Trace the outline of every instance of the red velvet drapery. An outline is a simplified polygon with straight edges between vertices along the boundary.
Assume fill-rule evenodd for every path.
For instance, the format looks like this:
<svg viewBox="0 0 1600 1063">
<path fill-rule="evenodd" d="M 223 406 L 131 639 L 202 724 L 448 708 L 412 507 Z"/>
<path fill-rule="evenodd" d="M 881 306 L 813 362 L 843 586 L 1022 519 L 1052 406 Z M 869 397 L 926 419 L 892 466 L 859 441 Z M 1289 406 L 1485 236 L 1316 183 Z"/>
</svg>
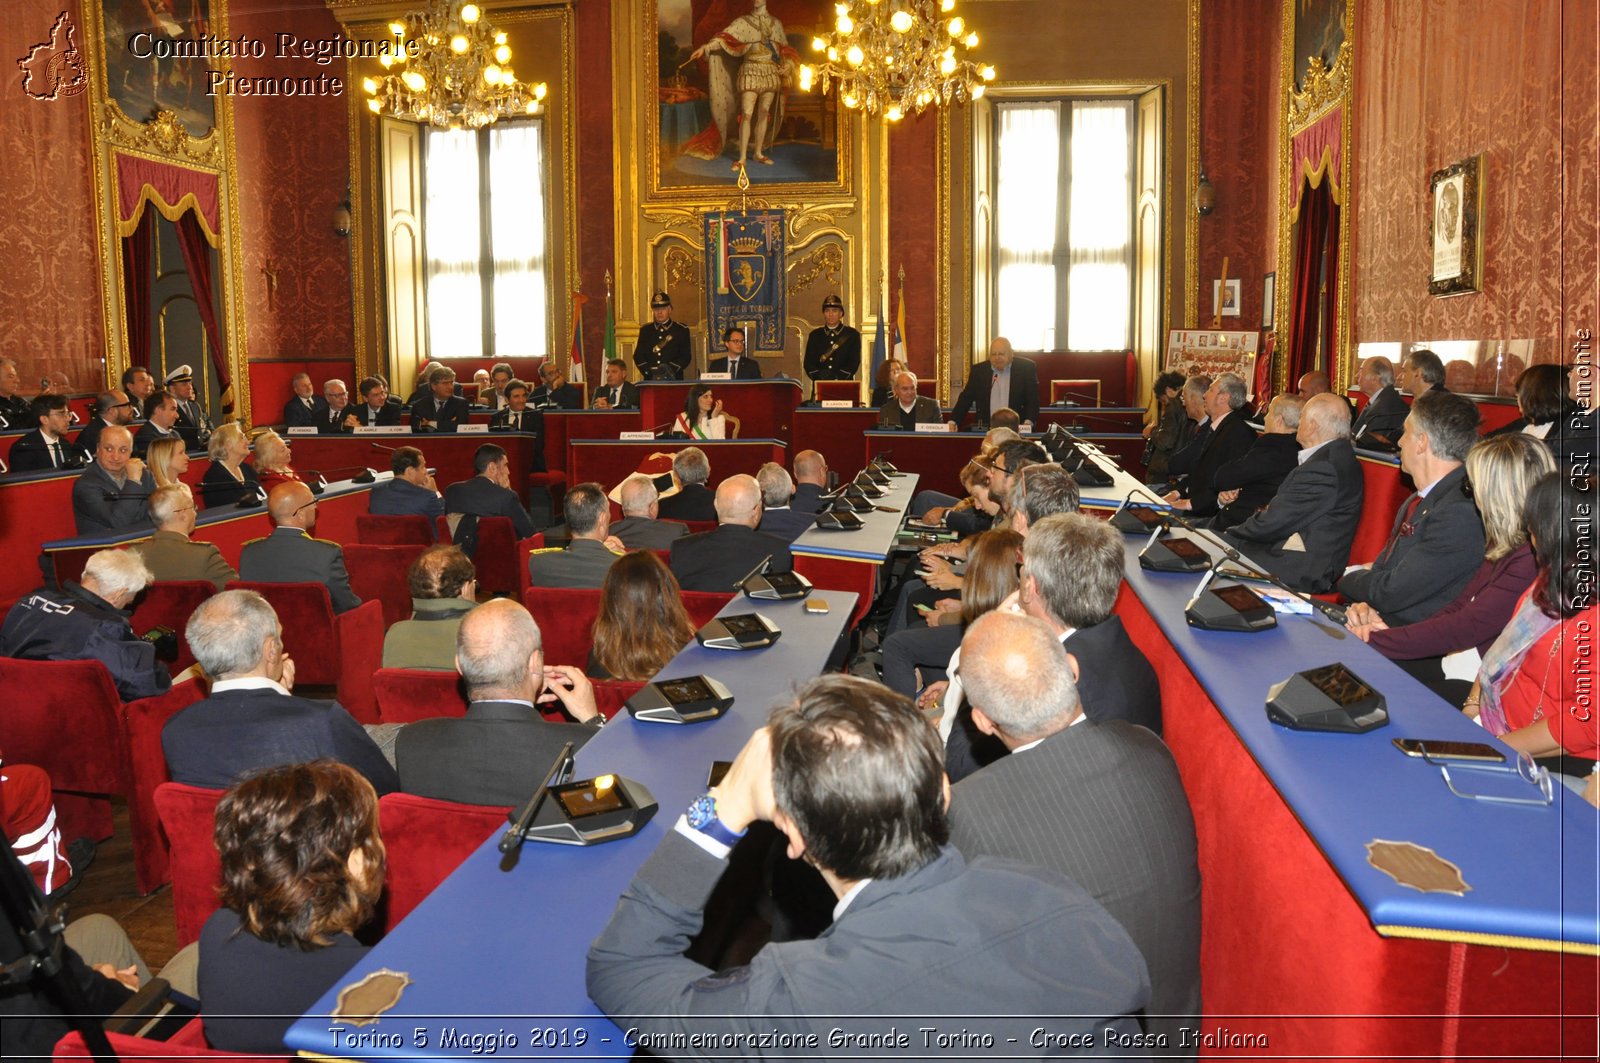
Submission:
<svg viewBox="0 0 1600 1063">
<path fill-rule="evenodd" d="M 1336 107 L 1291 139 L 1291 185 L 1290 212 L 1292 221 L 1300 209 L 1305 187 L 1314 189 L 1330 187 L 1335 204 L 1342 204 L 1342 107 Z"/>
<path fill-rule="evenodd" d="M 206 242 L 213 247 L 218 245 L 221 228 L 219 183 L 217 174 L 161 162 L 124 153 L 117 153 L 115 159 L 118 187 L 118 232 L 125 237 L 132 233 L 142 218 L 146 204 L 152 205 L 167 219 L 176 223 L 183 214 L 191 210 L 197 213 Z"/>
<path fill-rule="evenodd" d="M 1336 349 L 1335 316 L 1338 255 L 1338 230 L 1340 210 L 1325 182 L 1321 187 L 1302 190 L 1298 228 L 1293 264 L 1287 379 L 1293 383 L 1304 373 L 1316 369 L 1329 370 L 1331 365 L 1330 351 Z"/>
<path fill-rule="evenodd" d="M 122 238 L 123 273 L 129 360 L 130 365 L 149 366 L 151 334 L 150 309 L 153 264 L 152 259 L 153 219 L 141 216 L 133 231 Z"/>
<path fill-rule="evenodd" d="M 195 296 L 197 307 L 206 335 L 221 394 L 221 419 L 232 418 L 234 402 L 225 350 L 218 325 L 212 278 L 212 255 L 195 210 L 188 210 L 179 218 L 176 225 L 179 245 Z"/>
</svg>

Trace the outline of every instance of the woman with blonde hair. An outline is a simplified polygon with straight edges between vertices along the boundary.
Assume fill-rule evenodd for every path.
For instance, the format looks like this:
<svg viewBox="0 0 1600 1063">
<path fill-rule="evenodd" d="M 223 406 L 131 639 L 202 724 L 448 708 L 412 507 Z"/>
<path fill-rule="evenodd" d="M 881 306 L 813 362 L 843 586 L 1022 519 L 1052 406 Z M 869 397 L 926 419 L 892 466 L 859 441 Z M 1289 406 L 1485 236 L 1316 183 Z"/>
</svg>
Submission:
<svg viewBox="0 0 1600 1063">
<path fill-rule="evenodd" d="M 151 471 L 158 488 L 172 485 L 181 482 L 180 478 L 189 469 L 189 458 L 182 437 L 157 439 L 149 445 L 146 457 L 146 464 Z"/>
<path fill-rule="evenodd" d="M 245 461 L 250 452 L 249 442 L 242 428 L 236 422 L 226 422 L 215 429 L 208 443 L 208 455 L 212 462 L 201 480 L 200 495 L 207 506 L 214 508 L 235 504 L 242 498 L 256 495 L 258 480 L 255 469 Z"/>
<path fill-rule="evenodd" d="M 600 607 L 593 629 L 591 650 L 586 672 L 591 678 L 639 681 L 652 679 L 694 636 L 694 627 L 682 603 L 679 584 L 667 566 L 652 551 L 640 551 L 624 555 L 611 564 L 603 583 Z"/>
<path fill-rule="evenodd" d="M 279 484 L 292 481 L 299 481 L 300 477 L 291 466 L 292 453 L 288 442 L 276 432 L 269 429 L 257 435 L 254 442 L 254 463 L 261 486 L 268 493 Z"/>
</svg>

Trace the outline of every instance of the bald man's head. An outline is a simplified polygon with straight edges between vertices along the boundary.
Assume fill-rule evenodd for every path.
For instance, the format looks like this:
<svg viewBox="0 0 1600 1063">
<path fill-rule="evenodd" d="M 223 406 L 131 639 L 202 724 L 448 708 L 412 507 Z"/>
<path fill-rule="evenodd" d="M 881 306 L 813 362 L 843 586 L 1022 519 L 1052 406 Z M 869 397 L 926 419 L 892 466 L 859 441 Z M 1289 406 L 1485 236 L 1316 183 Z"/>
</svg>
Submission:
<svg viewBox="0 0 1600 1063">
<path fill-rule="evenodd" d="M 1065 729 L 1081 711 L 1074 668 L 1060 639 L 1044 621 L 995 609 L 971 624 L 961 644 L 961 678 L 965 692 L 974 709 L 974 723 L 987 734 L 997 734 L 1009 747 L 1036 740 Z"/>
<path fill-rule="evenodd" d="M 719 523 L 743 525 L 754 529 L 759 525 L 762 514 L 762 497 L 760 487 L 756 479 L 748 474 L 737 474 L 727 478 L 718 486 L 715 497 L 715 507 Z"/>
<path fill-rule="evenodd" d="M 1314 396 L 1306 402 L 1301 412 L 1296 438 L 1302 448 L 1312 447 L 1334 439 L 1350 437 L 1351 423 L 1349 406 L 1342 398 L 1332 393 L 1325 393 Z"/>
<path fill-rule="evenodd" d="M 515 699 L 532 701 L 543 688 L 542 637 L 537 624 L 524 606 L 509 599 L 496 599 L 472 609 L 462 620 L 456 640 L 456 666 L 467 685 L 471 700 Z"/>
<path fill-rule="evenodd" d="M 314 496 L 306 484 L 296 481 L 288 481 L 273 487 L 268 498 L 268 509 L 274 524 L 283 527 L 311 528 L 315 520 Z"/>
<path fill-rule="evenodd" d="M 132 454 L 133 438 L 128 429 L 119 425 L 113 425 L 103 428 L 97 442 L 95 459 L 105 472 L 113 476 L 124 476 Z"/>
<path fill-rule="evenodd" d="M 803 450 L 794 459 L 793 475 L 797 484 L 809 483 L 826 488 L 828 470 L 826 460 L 817 450 Z"/>
<path fill-rule="evenodd" d="M 1318 395 L 1331 392 L 1331 382 L 1328 374 L 1319 370 L 1315 370 L 1303 374 L 1298 381 L 1298 393 L 1301 398 L 1308 400 Z"/>
</svg>

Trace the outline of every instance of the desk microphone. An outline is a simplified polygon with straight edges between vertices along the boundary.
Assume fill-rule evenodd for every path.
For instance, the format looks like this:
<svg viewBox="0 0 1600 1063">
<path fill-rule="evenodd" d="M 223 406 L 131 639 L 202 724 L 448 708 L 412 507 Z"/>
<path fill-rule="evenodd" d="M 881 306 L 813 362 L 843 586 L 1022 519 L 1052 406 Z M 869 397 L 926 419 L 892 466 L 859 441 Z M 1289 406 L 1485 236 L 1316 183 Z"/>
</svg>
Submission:
<svg viewBox="0 0 1600 1063">
<path fill-rule="evenodd" d="M 648 429 L 656 438 L 669 439 L 688 439 L 692 437 L 688 434 L 676 431 L 667 431 L 676 425 L 676 419 L 660 425 L 654 426 Z"/>
<path fill-rule="evenodd" d="M 519 852 L 524 840 L 525 833 L 546 796 L 550 787 L 567 777 L 573 768 L 574 742 L 568 741 L 564 745 L 542 779 L 539 785 L 498 844 L 499 851 L 509 857 Z M 501 870 L 510 870 L 503 862 Z"/>
<path fill-rule="evenodd" d="M 352 482 L 364 484 L 375 482 L 375 472 L 366 466 L 353 466 L 351 467 L 341 467 L 325 471 L 309 470 L 308 474 L 318 477 L 320 488 L 314 485 L 312 489 L 315 494 L 321 494 L 328 484 L 326 474 L 337 474 L 356 473 L 351 478 Z"/>
<path fill-rule="evenodd" d="M 392 453 L 399 449 L 398 447 L 390 446 L 371 441 L 368 446 Z"/>
<path fill-rule="evenodd" d="M 733 583 L 732 587 L 735 592 L 741 591 L 751 579 L 764 572 L 771 560 L 772 555 L 768 554 L 750 572 Z"/>
</svg>

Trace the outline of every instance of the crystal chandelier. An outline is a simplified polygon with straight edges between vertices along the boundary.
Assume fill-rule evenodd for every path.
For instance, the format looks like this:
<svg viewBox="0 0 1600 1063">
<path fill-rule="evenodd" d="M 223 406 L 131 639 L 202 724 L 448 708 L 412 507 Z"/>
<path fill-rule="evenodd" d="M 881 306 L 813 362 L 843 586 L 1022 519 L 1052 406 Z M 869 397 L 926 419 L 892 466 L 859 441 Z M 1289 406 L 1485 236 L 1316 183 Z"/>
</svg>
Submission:
<svg viewBox="0 0 1600 1063">
<path fill-rule="evenodd" d="M 477 4 L 455 0 L 440 0 L 430 11 L 410 14 L 388 26 L 395 40 L 378 58 L 387 74 L 363 80 L 370 110 L 377 114 L 430 124 L 441 129 L 479 129 L 504 117 L 537 114 L 548 89 L 545 83 L 529 85 L 518 82 L 510 65 L 511 54 L 506 35 L 486 20 Z"/>
<path fill-rule="evenodd" d="M 801 90 L 808 91 L 819 77 L 824 94 L 835 80 L 844 106 L 898 122 L 908 112 L 921 113 L 928 105 L 941 106 L 980 98 L 996 74 L 993 66 L 976 64 L 965 55 L 978 44 L 978 37 L 955 12 L 956 0 L 854 0 L 835 4 L 835 32 L 812 40 L 812 49 L 826 57 L 815 66 L 803 65 L 799 71 Z"/>
</svg>

